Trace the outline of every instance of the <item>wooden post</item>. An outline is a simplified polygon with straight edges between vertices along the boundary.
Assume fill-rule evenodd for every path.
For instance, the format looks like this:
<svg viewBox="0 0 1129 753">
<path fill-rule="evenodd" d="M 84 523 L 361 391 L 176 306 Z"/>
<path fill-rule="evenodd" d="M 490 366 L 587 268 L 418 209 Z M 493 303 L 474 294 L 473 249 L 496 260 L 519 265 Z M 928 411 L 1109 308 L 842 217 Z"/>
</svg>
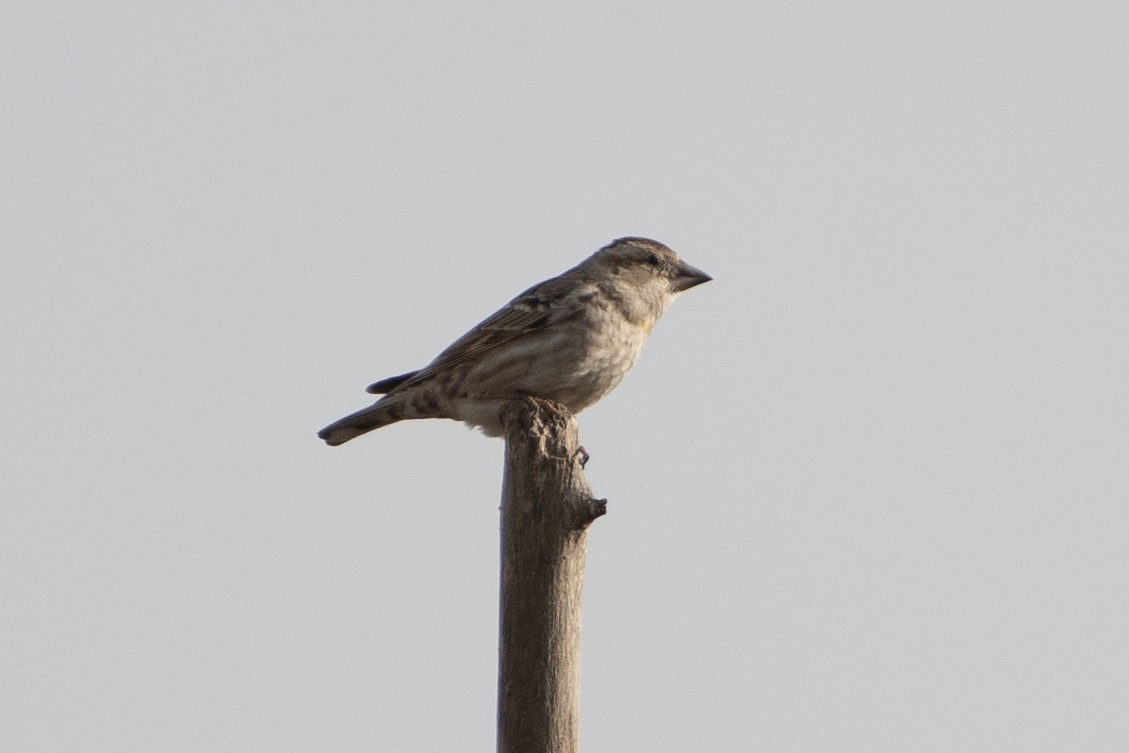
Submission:
<svg viewBox="0 0 1129 753">
<path fill-rule="evenodd" d="M 564 408 L 552 402 L 527 398 L 508 404 L 503 415 L 506 447 L 501 512 L 501 566 L 498 711 L 498 753 L 576 753 L 578 746 L 580 636 L 584 571 L 588 525 L 606 512 L 606 500 L 594 500 L 582 470 L 586 455 L 579 445 L 576 422 Z"/>
</svg>

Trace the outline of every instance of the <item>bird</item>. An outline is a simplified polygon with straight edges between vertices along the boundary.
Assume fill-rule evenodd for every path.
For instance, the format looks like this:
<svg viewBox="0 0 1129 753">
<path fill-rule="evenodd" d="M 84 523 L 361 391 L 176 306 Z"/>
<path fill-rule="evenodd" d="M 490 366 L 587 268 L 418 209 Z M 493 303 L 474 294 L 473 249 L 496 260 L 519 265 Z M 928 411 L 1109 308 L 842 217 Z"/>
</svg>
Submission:
<svg viewBox="0 0 1129 753">
<path fill-rule="evenodd" d="M 666 245 L 643 237 L 626 237 L 613 241 L 562 274 L 530 287 L 453 343 L 422 369 L 386 378 L 369 385 L 366 392 L 383 396 L 374 404 L 335 421 L 319 431 L 318 436 L 333 447 L 385 426 L 407 419 L 444 418 L 458 420 L 493 437 L 504 434 L 501 415 L 506 402 L 525 397 L 551 400 L 575 415 L 612 391 L 633 367 L 658 319 L 680 294 L 713 278 L 686 263 Z"/>
</svg>

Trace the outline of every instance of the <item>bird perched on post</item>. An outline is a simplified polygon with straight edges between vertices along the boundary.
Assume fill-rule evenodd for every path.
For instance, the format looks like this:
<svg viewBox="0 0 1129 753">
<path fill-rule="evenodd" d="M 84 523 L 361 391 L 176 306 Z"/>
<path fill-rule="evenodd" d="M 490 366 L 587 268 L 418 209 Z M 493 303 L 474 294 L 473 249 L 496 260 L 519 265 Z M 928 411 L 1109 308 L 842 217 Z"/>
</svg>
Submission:
<svg viewBox="0 0 1129 753">
<path fill-rule="evenodd" d="M 554 400 L 575 415 L 614 389 L 632 368 L 657 320 L 679 294 L 712 278 L 682 261 L 672 249 L 651 239 L 629 237 L 612 242 L 566 272 L 530 288 L 457 340 L 424 368 L 379 381 L 369 386 L 367 392 L 384 396 L 375 403 L 320 430 L 318 436 L 334 447 L 365 433 L 402 420 L 424 418 L 451 418 L 481 429 L 488 436 L 502 436 L 501 412 L 505 402 L 526 396 Z"/>
</svg>

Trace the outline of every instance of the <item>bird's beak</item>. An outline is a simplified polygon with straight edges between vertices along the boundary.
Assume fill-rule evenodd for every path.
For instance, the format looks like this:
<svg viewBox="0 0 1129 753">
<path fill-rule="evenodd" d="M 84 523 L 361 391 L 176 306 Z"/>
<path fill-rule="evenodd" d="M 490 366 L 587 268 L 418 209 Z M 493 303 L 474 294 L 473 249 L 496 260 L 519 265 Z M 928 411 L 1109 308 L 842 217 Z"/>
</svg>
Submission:
<svg viewBox="0 0 1129 753">
<path fill-rule="evenodd" d="M 678 268 L 671 282 L 671 286 L 675 292 L 681 292 L 689 289 L 693 287 L 712 280 L 712 277 L 700 270 L 683 262 Z"/>
</svg>

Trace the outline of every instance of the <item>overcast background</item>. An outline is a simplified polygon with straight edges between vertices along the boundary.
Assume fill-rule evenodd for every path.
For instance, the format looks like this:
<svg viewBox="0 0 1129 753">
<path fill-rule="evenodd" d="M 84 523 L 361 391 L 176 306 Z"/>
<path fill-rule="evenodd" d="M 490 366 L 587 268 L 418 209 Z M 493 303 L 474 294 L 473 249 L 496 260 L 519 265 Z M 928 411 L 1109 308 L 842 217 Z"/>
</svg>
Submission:
<svg viewBox="0 0 1129 753">
<path fill-rule="evenodd" d="M 680 299 L 657 328 L 637 369 L 612 396 L 579 417 L 591 485 L 610 507 L 591 532 L 585 602 L 582 739 L 584 751 L 1123 751 L 1129 749 L 1129 304 L 1129 11 L 1124 3 L 580 3 L 565 8 L 515 3 L 17 3 L 0 26 L 3 102 L 0 461 L 0 749 L 7 751 L 473 751 L 494 747 L 499 486 L 503 445 L 448 421 L 405 423 L 331 450 L 315 438 L 317 428 L 368 403 L 366 383 L 417 367 L 514 295 L 624 234 L 656 237 L 716 278 Z"/>
</svg>

